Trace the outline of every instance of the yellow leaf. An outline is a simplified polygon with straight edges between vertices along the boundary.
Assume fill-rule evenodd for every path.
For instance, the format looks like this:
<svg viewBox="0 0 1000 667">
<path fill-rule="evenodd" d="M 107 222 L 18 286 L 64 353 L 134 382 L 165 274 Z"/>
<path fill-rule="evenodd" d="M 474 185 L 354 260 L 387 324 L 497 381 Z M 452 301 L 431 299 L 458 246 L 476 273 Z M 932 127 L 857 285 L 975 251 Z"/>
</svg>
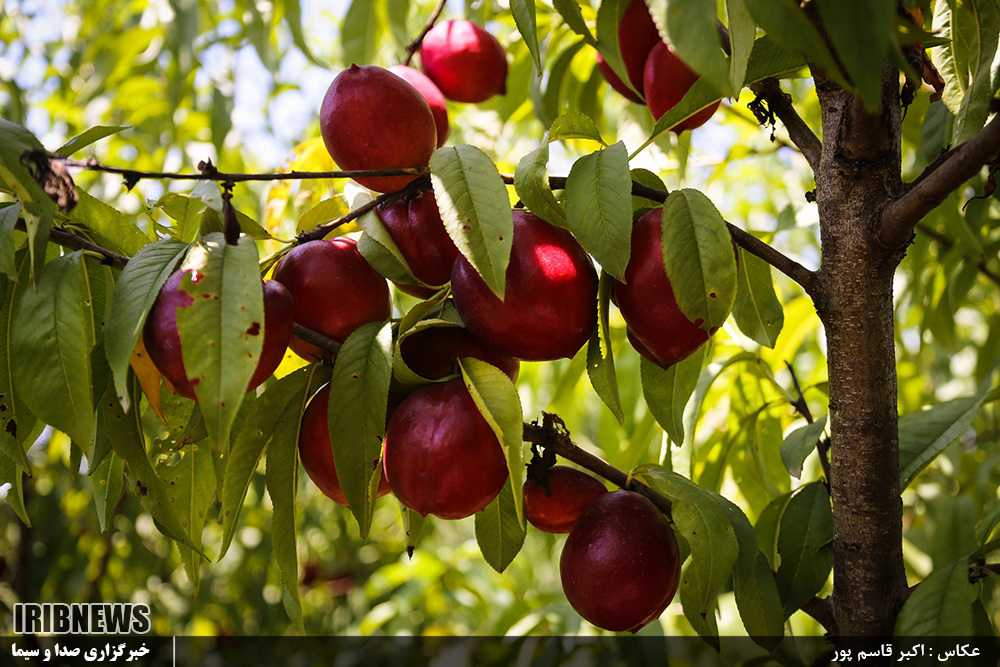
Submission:
<svg viewBox="0 0 1000 667">
<path fill-rule="evenodd" d="M 142 390 L 154 412 L 161 422 L 166 423 L 162 410 L 160 392 L 160 380 L 163 379 L 170 391 L 176 393 L 173 387 L 159 372 L 149 357 L 144 345 L 143 337 L 140 335 L 132 354 L 130 364 L 140 383 Z"/>
</svg>

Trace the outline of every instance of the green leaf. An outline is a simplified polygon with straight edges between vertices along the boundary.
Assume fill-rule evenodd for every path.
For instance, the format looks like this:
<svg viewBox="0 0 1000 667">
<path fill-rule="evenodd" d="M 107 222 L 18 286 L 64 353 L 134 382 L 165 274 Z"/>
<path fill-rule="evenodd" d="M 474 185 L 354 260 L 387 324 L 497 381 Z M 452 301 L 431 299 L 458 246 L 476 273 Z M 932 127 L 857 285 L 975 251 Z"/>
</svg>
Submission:
<svg viewBox="0 0 1000 667">
<path fill-rule="evenodd" d="M 384 0 L 352 0 L 343 21 L 340 33 L 344 65 L 354 64 L 363 65 L 374 62 L 377 53 L 379 38 L 382 31 L 382 15 L 384 11 L 381 5 Z"/>
<path fill-rule="evenodd" d="M 846 89 L 851 89 L 849 82 L 845 79 L 819 31 L 801 8 L 797 0 L 747 0 L 747 5 L 751 14 L 758 24 L 776 43 L 789 50 L 802 53 L 818 66 L 839 86 Z"/>
<path fill-rule="evenodd" d="M 997 33 L 1000 28 L 1000 11 L 995 2 L 970 2 L 961 3 L 941 2 L 936 4 L 933 25 L 934 33 L 947 40 L 945 44 L 931 50 L 932 60 L 946 83 L 941 99 L 955 117 L 953 143 L 960 143 L 970 138 L 982 128 L 989 114 L 989 104 L 995 89 L 992 79 L 992 63 L 998 47 Z"/>
<path fill-rule="evenodd" d="M 587 345 L 587 373 L 594 390 L 615 416 L 619 424 L 624 425 L 625 418 L 620 399 L 613 352 L 611 348 L 609 317 L 612 282 L 610 277 L 602 270 L 599 283 L 598 300 L 598 324 L 592 333 Z"/>
<path fill-rule="evenodd" d="M 12 190 L 22 206 L 21 214 L 26 224 L 31 265 L 30 275 L 37 288 L 39 282 L 42 266 L 45 260 L 45 251 L 55 212 L 55 203 L 41 188 L 21 159 L 23 153 L 30 150 L 44 150 L 44 146 L 28 129 L 0 117 L 0 179 Z"/>
<path fill-rule="evenodd" d="M 189 307 L 177 309 L 177 324 L 186 375 L 193 383 L 209 438 L 220 453 L 227 454 L 230 430 L 260 357 L 262 347 L 263 303 L 262 283 L 258 271 L 258 256 L 254 240 L 241 235 L 238 245 L 228 245 L 221 234 L 211 234 L 188 253 L 181 267 L 185 274 L 179 289 L 188 292 L 193 301 Z M 201 278 L 192 283 L 192 272 Z"/>
<path fill-rule="evenodd" d="M 364 231 L 365 235 L 369 236 L 381 246 L 390 252 L 397 263 L 401 266 L 408 276 L 411 284 L 424 285 L 414 277 L 406 259 L 385 227 L 381 219 L 373 210 L 359 217 L 355 222 Z M 351 202 L 351 208 L 356 209 L 371 200 L 369 196 L 365 194 L 354 198 Z"/>
<path fill-rule="evenodd" d="M 775 292 L 769 264 L 740 248 L 737 266 L 737 289 L 733 309 L 733 316 L 741 331 L 763 347 L 774 348 L 784 322 L 783 308 Z"/>
<path fill-rule="evenodd" d="M 663 369 L 645 358 L 641 358 L 640 373 L 643 395 L 657 422 L 663 427 L 671 441 L 678 446 L 684 442 L 683 414 L 688 401 L 695 390 L 706 354 L 704 345 L 687 358 L 667 369 Z"/>
<path fill-rule="evenodd" d="M 513 383 L 507 375 L 489 363 L 471 357 L 459 359 L 463 380 L 481 414 L 494 432 L 504 451 L 509 473 L 508 484 L 513 492 L 512 502 L 523 532 L 524 523 L 522 490 L 525 472 L 522 450 L 522 411 L 519 395 Z"/>
<path fill-rule="evenodd" d="M 242 506 L 252 477 L 257 468 L 266 447 L 272 442 L 279 441 L 279 449 L 287 449 L 287 441 L 297 443 L 300 419 L 304 408 L 310 376 L 314 369 L 308 367 L 299 369 L 276 381 L 255 401 L 233 446 L 225 472 L 220 496 L 223 533 L 219 559 L 226 554 L 231 543 Z"/>
<path fill-rule="evenodd" d="M 754 527 L 760 549 L 767 559 L 770 569 L 775 569 L 778 557 L 778 538 L 781 519 L 787 506 L 791 499 L 793 493 L 789 492 L 769 502 L 760 514 Z"/>
<path fill-rule="evenodd" d="M 14 228 L 21 213 L 21 204 L 14 203 L 0 209 L 0 274 L 4 274 L 13 280 L 17 279 L 17 269 L 15 261 L 15 253 L 16 247 L 14 237 Z"/>
<path fill-rule="evenodd" d="M 649 9 L 662 39 L 669 44 L 680 59 L 725 96 L 731 96 L 734 92 L 730 83 L 730 67 L 720 46 L 719 32 L 716 25 L 717 10 L 715 0 L 647 0 Z"/>
<path fill-rule="evenodd" d="M 952 637 L 973 635 L 975 626 L 972 605 L 978 597 L 978 586 L 969 581 L 969 563 L 964 559 L 960 559 L 937 568 L 921 582 L 906 601 L 897 619 L 894 636 L 947 636 Z"/>
<path fill-rule="evenodd" d="M 325 67 L 325 65 L 316 58 L 309 48 L 306 42 L 302 27 L 300 0 L 282 0 L 284 5 L 284 16 L 287 23 L 295 45 L 309 61 L 318 66 Z M 405 19 L 405 11 L 403 14 Z"/>
<path fill-rule="evenodd" d="M 545 83 L 545 89 L 541 97 L 541 108 L 536 110 L 543 124 L 549 124 L 556 119 L 565 105 L 560 103 L 567 74 L 571 72 L 571 66 L 574 59 L 585 44 L 584 40 L 578 40 L 561 52 L 549 70 L 548 77 Z M 573 78 L 571 73 L 569 78 Z"/>
<path fill-rule="evenodd" d="M 406 536 L 406 546 L 408 554 L 411 557 L 426 523 L 427 519 L 418 512 L 408 508 L 400 503 L 400 508 L 404 526 L 404 532 Z"/>
<path fill-rule="evenodd" d="M 68 157 L 88 146 L 102 139 L 133 127 L 130 123 L 121 125 L 105 126 L 95 126 L 74 137 L 53 153 L 57 155 Z"/>
<path fill-rule="evenodd" d="M 382 473 L 381 458 L 393 354 L 391 323 L 373 322 L 358 328 L 347 339 L 337 356 L 332 375 L 328 414 L 330 435 L 337 474 L 341 487 L 359 526 L 362 539 L 367 539 L 374 511 L 377 486 Z"/>
<path fill-rule="evenodd" d="M 800 53 L 783 49 L 775 44 L 773 40 L 767 35 L 755 41 L 745 77 L 745 85 L 767 78 L 781 78 L 797 73 L 805 67 L 806 61 Z M 698 79 L 681 100 L 657 121 L 649 138 L 631 154 L 630 158 L 637 155 L 658 137 L 685 119 L 721 100 L 723 96 L 706 79 Z"/>
<path fill-rule="evenodd" d="M 814 597 L 826 583 L 833 565 L 833 517 L 829 494 L 822 483 L 814 482 L 803 487 L 791 497 L 781 517 L 777 543 L 781 560 L 776 577 L 777 587 L 782 599 L 784 616 L 788 617 Z"/>
<path fill-rule="evenodd" d="M 14 385 L 27 406 L 38 418 L 69 435 L 76 443 L 88 443 L 93 432 L 94 414 L 87 336 L 87 317 L 81 285 L 82 254 L 77 251 L 49 262 L 36 291 L 27 290 L 21 299 L 16 320 L 12 326 L 11 353 L 18 361 L 13 367 Z"/>
<path fill-rule="evenodd" d="M 350 212 L 350 208 L 344 195 L 340 194 L 322 200 L 315 206 L 306 211 L 300 216 L 296 225 L 296 231 L 300 232 L 310 230 L 318 226 L 332 221 Z"/>
<path fill-rule="evenodd" d="M 514 185 L 516 193 L 531 212 L 556 226 L 568 229 L 566 217 L 561 205 L 556 199 L 549 186 L 547 163 L 549 158 L 548 140 L 543 140 L 541 145 L 521 158 L 515 172 Z"/>
<path fill-rule="evenodd" d="M 748 633 L 755 642 L 768 650 L 774 650 L 784 636 L 782 606 L 773 574 L 764 555 L 759 550 L 757 536 L 753 527 L 741 509 L 723 496 L 713 493 L 717 501 L 724 509 L 733 527 L 739 546 L 739 557 L 733 573 L 735 597 L 740 616 Z"/>
<path fill-rule="evenodd" d="M 816 447 L 821 438 L 827 422 L 827 416 L 825 415 L 813 423 L 796 429 L 786 437 L 781 446 L 781 459 L 786 468 L 792 476 L 798 479 L 801 474 L 804 462 L 809 455 Z"/>
<path fill-rule="evenodd" d="M 542 66 L 538 43 L 536 10 L 534 0 L 510 0 L 510 10 L 518 30 L 525 42 L 535 64 L 536 71 L 540 75 L 542 71 Z"/>
<path fill-rule="evenodd" d="M 596 48 L 597 44 L 584 19 L 579 4 L 573 0 L 553 0 L 553 6 L 566 22 L 567 26 L 577 34 L 583 37 L 587 43 Z"/>
<path fill-rule="evenodd" d="M 738 560 L 739 546 L 733 527 L 725 510 L 713 494 L 683 476 L 656 465 L 646 464 L 633 470 L 629 477 L 646 484 L 668 498 L 672 503 L 671 513 L 674 527 L 691 547 L 691 565 L 686 572 L 685 579 L 695 575 L 693 597 L 697 604 L 697 612 L 703 616 L 710 613 L 716 604 L 718 595 L 732 574 Z"/>
<path fill-rule="evenodd" d="M 631 176 L 628 167 L 628 156 L 624 143 L 620 142 L 608 148 L 579 158 L 573 165 L 566 183 L 566 215 L 570 230 L 587 252 L 594 256 L 603 269 L 620 281 L 625 282 L 625 269 L 629 260 L 632 225 Z"/>
<path fill-rule="evenodd" d="M 894 29 L 896 4 L 893 0 L 817 0 L 816 4 L 825 32 L 859 95 L 869 111 L 874 112 L 880 108 L 881 102 L 882 72 L 889 51 Z"/>
<path fill-rule="evenodd" d="M 551 125 L 548 134 L 548 142 L 559 141 L 564 141 L 568 139 L 589 139 L 597 142 L 606 147 L 608 146 L 601 136 L 600 130 L 591 118 L 581 112 L 572 111 L 560 114 Z"/>
<path fill-rule="evenodd" d="M 105 203 L 91 196 L 83 190 L 78 190 L 79 200 L 77 204 L 68 215 L 69 219 L 73 222 L 84 226 L 110 241 L 128 256 L 133 256 L 151 241 L 126 215 Z"/>
<path fill-rule="evenodd" d="M 401 263 L 391 251 L 376 240 L 371 235 L 364 233 L 358 241 L 358 251 L 364 258 L 379 274 L 397 284 L 410 285 L 422 285 L 421 281 L 415 278 L 408 267 Z"/>
<path fill-rule="evenodd" d="M 138 495 L 142 505 L 154 519 L 163 534 L 202 554 L 201 549 L 192 542 L 187 529 L 175 511 L 174 499 L 156 472 L 148 457 L 142 432 L 140 410 L 135 409 L 126 414 L 109 386 L 101 402 L 105 427 L 115 455 L 122 459 L 126 467 L 130 488 Z M 141 398 L 141 391 L 135 378 L 132 374 L 127 385 L 132 400 L 137 406 Z"/>
<path fill-rule="evenodd" d="M 30 528 L 31 523 L 24 504 L 23 491 L 23 470 L 21 466 L 0 450 L 0 486 L 8 483 L 12 486 L 7 490 L 5 500 L 24 524 Z"/>
<path fill-rule="evenodd" d="M 899 420 L 899 449 L 900 483 L 901 490 L 906 488 L 912 481 L 933 459 L 971 427 L 974 419 L 986 396 L 985 394 L 960 398 L 936 404 L 926 409 L 904 415 Z"/>
<path fill-rule="evenodd" d="M 178 263 L 188 250 L 189 245 L 170 240 L 162 240 L 144 247 L 136 256 L 132 258 L 121 273 L 113 296 L 110 315 L 105 328 L 105 351 L 113 375 L 118 396 L 127 411 L 129 406 L 126 378 L 132 353 L 142 331 L 145 320 L 160 290 Z"/>
<path fill-rule="evenodd" d="M 394 38 L 399 46 L 404 48 L 411 42 L 411 35 L 407 23 L 411 2 L 410 0 L 388 0 L 387 5 L 387 10 L 389 22 L 389 26 Z"/>
<path fill-rule="evenodd" d="M 737 97 L 743 86 L 756 35 L 756 23 L 750 13 L 745 0 L 727 0 L 726 7 L 730 37 L 731 56 L 729 61 L 731 90 Z"/>
<path fill-rule="evenodd" d="M 282 600 L 287 614 L 300 631 L 304 631 L 301 604 L 299 596 L 296 527 L 296 508 L 298 461 L 298 441 L 299 423 L 304 412 L 310 381 L 296 388 L 291 399 L 287 401 L 275 425 L 277 430 L 267 442 L 267 451 L 265 473 L 265 485 L 273 506 L 271 538 L 273 553 L 279 570 L 282 587 Z M 268 410 L 268 415 L 263 417 L 250 428 L 250 417 L 245 429 L 255 433 L 261 425 L 275 423 L 266 417 L 274 414 Z M 276 406 L 283 401 L 282 397 L 298 383 L 298 379 L 288 383 L 276 397 L 277 401 L 269 405 Z M 232 514 L 234 520 L 238 509 Z"/>
<path fill-rule="evenodd" d="M 707 330 L 722 326 L 733 308 L 737 285 L 736 266 L 731 237 L 725 222 L 711 200 L 697 190 L 684 189 L 671 192 L 665 202 L 662 214 L 662 242 L 664 267 L 679 308 L 688 319 Z"/>
<path fill-rule="evenodd" d="M 186 443 L 178 448 L 167 442 L 158 442 L 154 450 L 154 468 L 158 477 L 166 483 L 169 489 L 171 503 L 193 544 L 198 550 L 202 550 L 202 535 L 205 522 L 205 515 L 215 494 L 217 483 L 214 469 L 212 450 L 206 440 L 200 442 Z M 182 559 L 190 581 L 194 583 L 197 591 L 201 561 L 201 556 L 187 547 L 179 546 Z"/>
<path fill-rule="evenodd" d="M 124 461 L 112 452 L 106 455 L 90 476 L 100 527 L 102 532 L 107 531 L 111 524 L 115 507 L 122 495 L 124 488 Z"/>
<path fill-rule="evenodd" d="M 517 494 L 512 489 L 511 476 L 500 492 L 487 507 L 475 514 L 475 532 L 477 541 L 484 559 L 497 572 L 502 573 L 522 548 L 525 537 L 525 529 L 518 509 Z"/>
<path fill-rule="evenodd" d="M 621 18 L 631 1 L 632 0 L 602 0 L 597 13 L 596 29 L 597 37 L 597 46 L 602 56 L 621 81 L 634 90 L 623 62 L 620 49 L 618 30 Z M 643 91 L 635 91 L 641 96 Z"/>
<path fill-rule="evenodd" d="M 699 567 L 693 558 L 684 569 L 682 573 L 679 589 L 679 596 L 685 616 L 700 637 L 704 640 L 718 652 L 720 651 L 719 635 L 716 617 L 718 610 L 718 603 L 717 598 L 713 599 L 707 608 L 702 607 L 702 593 L 707 587 L 705 570 Z"/>
<path fill-rule="evenodd" d="M 507 191 L 496 167 L 486 153 L 472 145 L 439 148 L 432 156 L 430 162 L 431 176 L 437 204 L 447 231 L 459 250 L 469 261 L 493 292 L 502 300 L 504 296 L 505 276 L 512 244 L 513 222 Z"/>
<path fill-rule="evenodd" d="M 170 232 L 172 237 L 185 243 L 192 243 L 197 237 L 203 212 L 207 206 L 203 200 L 193 197 L 177 193 L 167 193 L 156 202 L 155 206 L 160 208 L 175 224 L 171 226 Z"/>
<path fill-rule="evenodd" d="M 30 445 L 27 439 L 37 420 L 30 412 L 15 387 L 14 376 L 15 360 L 11 330 L 17 318 L 18 306 L 25 292 L 29 287 L 29 276 L 30 264 L 28 252 L 21 249 L 14 258 L 16 282 L 0 274 L 0 452 L 16 463 L 19 469 L 30 476 L 33 472 L 25 452 L 25 445 Z M 20 490 L 19 477 L 17 486 Z"/>
</svg>

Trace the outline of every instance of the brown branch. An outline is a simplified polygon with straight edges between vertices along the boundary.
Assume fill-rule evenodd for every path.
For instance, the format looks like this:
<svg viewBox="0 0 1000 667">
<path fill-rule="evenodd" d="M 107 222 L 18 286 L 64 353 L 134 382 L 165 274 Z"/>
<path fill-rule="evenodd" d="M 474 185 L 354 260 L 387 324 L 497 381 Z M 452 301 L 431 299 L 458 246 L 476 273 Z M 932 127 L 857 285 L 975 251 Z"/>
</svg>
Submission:
<svg viewBox="0 0 1000 667">
<path fill-rule="evenodd" d="M 120 270 L 127 264 L 129 258 L 110 251 L 64 229 L 57 227 L 53 227 L 50 232 L 49 241 L 71 250 L 85 250 L 100 254 L 104 258 L 103 263 L 108 266 Z M 15 224 L 15 230 L 26 231 L 24 219 L 18 219 Z"/>
<path fill-rule="evenodd" d="M 751 91 L 766 101 L 770 111 L 782 121 L 792 142 L 797 146 L 814 172 L 818 170 L 822 148 L 821 142 L 812 130 L 802 119 L 794 109 L 791 96 L 783 92 L 777 79 L 765 79 L 749 85 Z"/>
<path fill-rule="evenodd" d="M 523 424 L 523 440 L 550 450 L 622 488 L 626 488 L 647 497 L 669 518 L 671 511 L 671 502 L 666 498 L 649 487 L 634 480 L 630 484 L 626 473 L 576 445 L 565 431 L 558 426 L 559 419 L 543 412 L 543 424 L 539 425 L 535 422 Z"/>
<path fill-rule="evenodd" d="M 297 323 L 293 323 L 293 335 L 301 340 L 329 353 L 331 359 L 336 357 L 343 344 L 318 332 L 308 329 Z"/>
<path fill-rule="evenodd" d="M 386 176 L 425 175 L 429 173 L 429 167 L 414 167 L 373 170 L 305 171 L 277 172 L 273 173 L 236 173 L 220 172 L 209 164 L 202 163 L 203 169 L 197 173 L 185 173 L 142 171 L 104 165 L 92 159 L 78 160 L 56 155 L 49 155 L 50 160 L 59 161 L 70 167 L 124 176 L 128 185 L 143 179 L 212 181 L 237 183 L 238 182 L 349 178 Z"/>
<path fill-rule="evenodd" d="M 417 36 L 406 48 L 408 54 L 402 65 L 409 66 L 414 55 L 421 45 L 423 40 L 428 32 L 432 29 L 434 25 L 440 16 L 446 4 L 446 0 L 440 0 L 434 11 L 425 24 L 421 31 Z"/>
<path fill-rule="evenodd" d="M 815 273 L 749 233 L 727 222 L 727 226 L 735 242 L 745 250 L 771 265 L 803 287 L 807 294 L 812 295 L 815 277 Z M 632 195 L 663 203 L 670 193 L 632 180 Z M 550 176 L 549 181 L 550 189 L 565 189 L 566 177 Z M 501 174 L 502 179 L 508 185 L 513 183 L 514 177 L 509 174 Z"/>
<path fill-rule="evenodd" d="M 299 234 L 293 243 L 295 245 L 324 238 L 330 231 L 355 220 L 377 207 L 395 200 L 421 188 L 429 188 L 430 184 L 427 178 L 423 177 L 412 181 L 399 191 L 380 195 L 335 220 L 325 223 Z"/>
<path fill-rule="evenodd" d="M 828 631 L 832 631 L 833 626 L 830 602 L 828 598 L 824 598 L 814 597 L 801 608 L 802 611 L 814 619 Z"/>
<path fill-rule="evenodd" d="M 813 424 L 814 420 L 813 416 L 809 408 L 802 389 L 793 366 L 787 360 L 785 364 L 791 376 L 798 398 L 792 405 L 806 420 L 808 424 Z M 828 440 L 821 438 L 817 444 L 817 448 L 819 455 L 822 469 L 828 485 L 830 477 L 830 464 L 828 455 L 830 444 Z"/>
<path fill-rule="evenodd" d="M 924 216 L 943 202 L 949 194 L 973 176 L 1000 151 L 1000 115 L 998 115 L 978 134 L 955 148 L 949 157 L 941 162 L 935 162 L 935 168 L 917 179 L 908 192 L 888 206 L 883 212 L 876 231 L 879 244 L 888 249 L 901 248 L 908 243 L 917 224 Z"/>
<path fill-rule="evenodd" d="M 918 222 L 916 228 L 923 234 L 927 236 L 939 244 L 947 251 L 954 247 L 954 242 L 946 236 L 938 232 L 922 222 Z M 1000 275 L 989 268 L 986 259 L 980 258 L 977 262 L 977 266 L 982 274 L 990 280 L 1000 286 Z"/>
</svg>

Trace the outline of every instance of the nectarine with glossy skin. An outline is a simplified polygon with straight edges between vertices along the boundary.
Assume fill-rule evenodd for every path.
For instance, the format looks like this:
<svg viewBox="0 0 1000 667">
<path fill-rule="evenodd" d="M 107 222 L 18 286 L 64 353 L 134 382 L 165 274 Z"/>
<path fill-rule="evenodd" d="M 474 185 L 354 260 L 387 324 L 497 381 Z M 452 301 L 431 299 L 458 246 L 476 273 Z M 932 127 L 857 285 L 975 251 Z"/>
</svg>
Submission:
<svg viewBox="0 0 1000 667">
<path fill-rule="evenodd" d="M 518 361 L 500 353 L 481 342 L 463 328 L 442 326 L 423 329 L 405 337 L 400 345 L 401 357 L 408 367 L 419 375 L 430 380 L 437 380 L 458 372 L 458 358 L 471 357 L 491 364 L 509 376 L 512 381 L 516 381 L 520 365 Z"/>
<path fill-rule="evenodd" d="M 504 454 L 497 437 L 479 411 L 461 379 L 419 388 L 399 406 L 389 423 L 384 448 L 384 469 L 391 488 L 402 504 L 424 515 L 431 514 L 446 519 L 461 519 L 482 510 L 497 496 L 507 480 L 508 471 Z"/>
<path fill-rule="evenodd" d="M 328 383 L 310 401 L 303 415 L 300 427 L 299 452 L 302 464 L 310 478 L 325 495 L 341 505 L 350 506 L 340 484 L 335 466 L 328 424 L 330 386 Z M 379 469 L 376 473 L 381 476 L 376 497 L 383 497 L 391 491 L 383 472 Z"/>
<path fill-rule="evenodd" d="M 452 289 L 458 312 L 469 331 L 486 344 L 511 357 L 527 361 L 541 361 L 572 357 L 588 339 L 596 324 L 598 279 L 596 271 L 588 255 L 568 231 L 555 227 L 529 212 L 513 211 L 514 228 L 511 255 L 505 278 L 505 297 L 503 302 L 493 293 L 464 256 L 459 256 L 452 273 Z"/>
<path fill-rule="evenodd" d="M 599 52 L 596 57 L 597 61 L 597 66 L 602 75 L 609 85 L 617 92 L 631 101 L 645 106 L 645 102 L 642 97 L 627 86 L 607 63 Z M 642 86 L 639 86 L 640 91 Z"/>
<path fill-rule="evenodd" d="M 326 147 L 340 170 L 372 170 L 426 166 L 438 144 L 435 120 L 430 107 L 422 94 L 402 78 L 380 67 L 353 65 L 335 78 L 324 97 L 320 112 L 320 128 Z M 380 192 L 398 191 L 418 176 L 405 175 L 389 177 L 364 177 L 356 179 L 361 185 Z"/>
<path fill-rule="evenodd" d="M 384 226 L 406 260 L 414 276 L 427 285 L 440 286 L 449 282 L 453 265 L 460 253 L 445 228 L 432 190 L 423 190 L 410 197 L 399 199 L 387 206 L 378 207 L 376 211 Z"/>
<path fill-rule="evenodd" d="M 526 519 L 537 529 L 550 533 L 569 533 L 579 517 L 594 500 L 607 493 L 605 486 L 597 479 L 579 470 L 563 466 L 554 466 L 545 471 L 550 493 L 547 495 L 543 487 L 529 478 L 524 484 L 523 489 L 524 511 Z"/>
<path fill-rule="evenodd" d="M 194 387 L 198 382 L 189 381 L 184 367 L 180 337 L 177 327 L 177 309 L 189 307 L 194 301 L 191 295 L 181 287 L 185 271 L 177 270 L 169 277 L 163 286 L 147 318 L 143 332 L 143 342 L 150 359 L 159 371 L 180 395 L 197 401 Z M 248 385 L 248 392 L 256 388 L 270 376 L 281 362 L 292 335 L 293 319 L 293 308 L 292 299 L 288 292 L 280 283 L 269 280 L 263 283 L 264 320 L 262 349 L 260 359 Z M 193 271 L 189 271 L 197 283 L 197 276 Z"/>
<path fill-rule="evenodd" d="M 661 217 L 662 209 L 655 209 L 641 216 L 633 226 L 631 241 L 631 255 L 625 272 L 626 284 L 614 280 L 613 289 L 616 303 L 628 326 L 629 338 L 639 353 L 663 368 L 667 368 L 687 357 L 709 340 L 710 333 L 700 327 L 701 322 L 691 322 L 680 310 L 676 303 L 672 287 L 664 269 L 662 255 Z"/>
<path fill-rule="evenodd" d="M 428 103 L 434 117 L 437 133 L 437 147 L 443 146 L 450 132 L 448 116 L 445 97 L 431 79 L 415 68 L 404 65 L 396 65 L 388 68 L 390 72 L 402 78 L 416 88 Z"/>
<path fill-rule="evenodd" d="M 643 0 L 632 0 L 621 17 L 618 30 L 619 44 L 623 62 L 630 82 L 641 94 L 643 90 L 643 77 L 645 65 L 649 54 L 655 46 L 661 42 L 661 38 L 654 22 L 646 5 Z"/>
<path fill-rule="evenodd" d="M 437 24 L 425 35 L 420 48 L 422 70 L 437 86 L 447 99 L 467 103 L 481 103 L 498 94 L 504 95 L 508 67 L 505 51 L 496 38 L 481 27 L 468 20 L 449 20 Z"/>
<path fill-rule="evenodd" d="M 294 248 L 280 259 L 274 270 L 274 279 L 286 287 L 294 303 L 294 321 L 304 327 L 310 329 L 342 343 L 356 329 L 366 323 L 386 320 L 391 314 L 390 294 L 386 280 L 371 267 L 359 252 L 355 241 L 344 237 L 311 241 Z M 293 336 L 290 347 L 307 361 L 319 360 L 324 354 L 322 350 Z"/>
<path fill-rule="evenodd" d="M 643 89 L 647 104 L 655 120 L 659 120 L 664 114 L 678 104 L 699 77 L 665 45 L 662 41 L 651 50 L 645 65 L 643 79 Z M 710 119 L 721 103 L 717 102 L 692 115 L 670 129 L 677 134 L 702 126 Z"/>
<path fill-rule="evenodd" d="M 580 516 L 566 540 L 560 560 L 560 572 L 564 592 L 571 605 L 582 617 L 601 628 L 617 632 L 629 631 L 634 633 L 661 615 L 673 598 L 678 586 L 681 566 L 677 541 L 665 518 L 651 502 L 640 494 L 624 490 L 605 494 L 595 500 Z"/>
</svg>

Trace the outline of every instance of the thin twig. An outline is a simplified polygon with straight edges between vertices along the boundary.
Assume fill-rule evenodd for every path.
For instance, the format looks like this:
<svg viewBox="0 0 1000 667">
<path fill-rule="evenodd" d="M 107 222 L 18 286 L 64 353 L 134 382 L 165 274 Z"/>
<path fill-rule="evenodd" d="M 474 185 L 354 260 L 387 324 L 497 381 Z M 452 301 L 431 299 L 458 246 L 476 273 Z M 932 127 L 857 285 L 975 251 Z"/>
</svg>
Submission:
<svg viewBox="0 0 1000 667">
<path fill-rule="evenodd" d="M 408 54 L 402 65 L 410 66 L 409 65 L 415 53 L 420 47 L 427 33 L 431 30 L 441 14 L 446 4 L 446 0 L 440 0 L 434 11 L 425 24 L 422 30 L 417 36 L 406 48 Z"/>
<path fill-rule="evenodd" d="M 573 462 L 620 487 L 634 491 L 643 495 L 653 502 L 665 515 L 670 516 L 672 504 L 669 500 L 646 485 L 634 481 L 630 484 L 626 473 L 576 445 L 564 431 L 557 426 L 552 416 L 543 412 L 543 425 L 535 423 L 523 423 L 523 440 L 553 451 L 560 456 Z"/>
<path fill-rule="evenodd" d="M 299 234 L 293 243 L 297 245 L 310 241 L 323 239 L 330 231 L 355 220 L 377 207 L 395 200 L 421 188 L 429 188 L 430 185 L 426 178 L 419 178 L 412 181 L 399 191 L 380 195 L 335 220 L 325 223 Z"/>
<path fill-rule="evenodd" d="M 105 165 L 92 159 L 78 160 L 51 154 L 50 159 L 64 162 L 67 167 L 120 175 L 126 178 L 126 182 L 135 182 L 142 179 L 212 181 L 227 182 L 271 181 L 290 180 L 329 179 L 416 175 L 424 175 L 429 173 L 429 167 L 415 167 L 369 170 L 309 171 L 299 171 L 264 173 L 231 173 L 208 169 L 195 173 L 185 173 L 142 171 Z"/>
<path fill-rule="evenodd" d="M 50 241 L 71 250 L 82 250 L 96 253 L 104 258 L 103 263 L 115 269 L 122 269 L 129 262 L 128 258 L 101 247 L 83 238 L 61 228 L 55 227 L 50 230 Z M 19 231 L 26 231 L 25 221 L 20 218 L 16 222 L 14 228 Z"/>
<path fill-rule="evenodd" d="M 813 416 L 806 400 L 793 366 L 788 361 L 784 361 L 791 376 L 793 384 L 799 398 L 791 404 L 805 418 L 808 424 L 813 424 L 814 420 Z M 828 440 L 821 437 L 817 444 L 817 448 L 819 455 L 822 469 L 828 484 L 830 479 L 830 471 L 829 452 L 830 444 Z"/>
<path fill-rule="evenodd" d="M 781 90 L 779 82 L 775 79 L 765 79 L 749 85 L 751 91 L 766 101 L 770 111 L 782 121 L 792 142 L 798 147 L 814 172 L 818 171 L 822 147 L 821 142 L 812 130 L 802 119 L 794 109 L 791 96 Z"/>
<path fill-rule="evenodd" d="M 735 242 L 747 251 L 766 262 L 799 284 L 809 296 L 813 294 L 815 273 L 751 234 L 728 222 L 727 226 Z M 662 203 L 670 193 L 632 180 L 631 194 Z M 566 177 L 550 176 L 549 185 L 553 190 L 566 188 Z M 514 179 L 512 174 L 500 174 L 506 184 L 512 184 Z"/>
<path fill-rule="evenodd" d="M 997 115 L 975 136 L 952 150 L 950 155 L 943 161 L 937 161 L 915 180 L 915 184 L 901 197 L 884 209 L 876 233 L 880 244 L 887 249 L 901 248 L 908 243 L 917 224 L 924 216 L 943 202 L 948 195 L 977 173 L 980 169 L 1000 152 L 1000 115 Z"/>
</svg>

